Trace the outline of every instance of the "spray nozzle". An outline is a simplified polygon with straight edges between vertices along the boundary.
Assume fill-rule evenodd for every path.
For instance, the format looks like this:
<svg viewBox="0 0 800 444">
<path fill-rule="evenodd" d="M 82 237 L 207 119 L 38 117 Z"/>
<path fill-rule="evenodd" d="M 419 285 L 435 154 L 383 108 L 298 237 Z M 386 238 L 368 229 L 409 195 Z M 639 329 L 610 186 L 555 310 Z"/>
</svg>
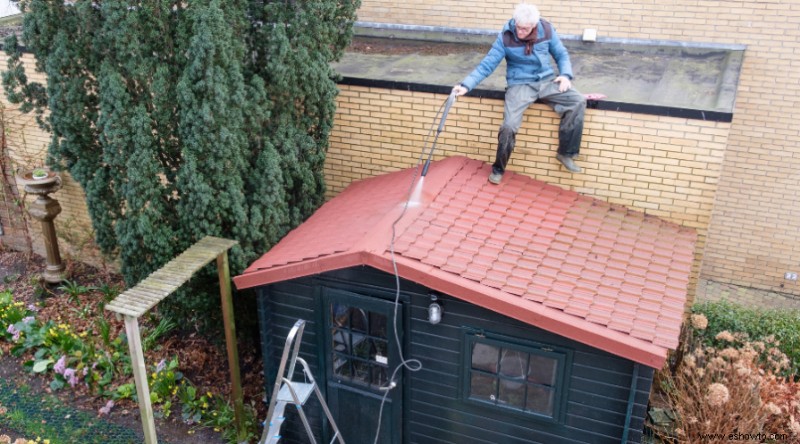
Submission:
<svg viewBox="0 0 800 444">
<path fill-rule="evenodd" d="M 439 135 L 443 130 L 446 119 L 449 111 L 455 101 L 456 97 L 455 91 L 452 91 L 447 100 L 444 106 L 442 117 L 440 122 L 432 145 L 427 159 L 424 165 L 421 173 L 421 177 L 425 177 L 428 171 L 431 161 L 433 152 L 435 148 L 436 141 Z"/>
</svg>

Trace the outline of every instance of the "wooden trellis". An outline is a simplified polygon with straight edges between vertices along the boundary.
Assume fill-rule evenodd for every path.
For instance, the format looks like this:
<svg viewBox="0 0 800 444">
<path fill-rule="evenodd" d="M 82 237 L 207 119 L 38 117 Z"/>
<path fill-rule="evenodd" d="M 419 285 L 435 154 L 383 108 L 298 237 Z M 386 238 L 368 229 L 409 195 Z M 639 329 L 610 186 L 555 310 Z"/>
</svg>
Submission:
<svg viewBox="0 0 800 444">
<path fill-rule="evenodd" d="M 172 293 L 191 278 L 195 273 L 216 258 L 218 272 L 228 359 L 231 376 L 232 392 L 236 424 L 239 432 L 243 431 L 243 400 L 234 322 L 231 283 L 227 251 L 239 242 L 236 241 L 207 236 L 130 289 L 126 290 L 105 306 L 106 309 L 123 315 L 125 324 L 146 444 L 157 444 L 157 439 L 139 327 L 138 318 Z"/>
</svg>

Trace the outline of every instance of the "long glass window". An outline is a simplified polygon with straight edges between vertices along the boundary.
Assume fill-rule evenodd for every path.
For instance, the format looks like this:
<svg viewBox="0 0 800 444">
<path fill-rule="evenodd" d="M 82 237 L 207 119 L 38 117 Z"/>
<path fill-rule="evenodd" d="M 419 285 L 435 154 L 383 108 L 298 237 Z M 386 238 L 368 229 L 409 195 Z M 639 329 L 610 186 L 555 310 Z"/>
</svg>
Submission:
<svg viewBox="0 0 800 444">
<path fill-rule="evenodd" d="M 331 303 L 329 307 L 331 319 L 332 360 L 333 373 L 337 378 L 376 389 L 386 384 L 388 380 L 388 352 L 387 317 L 382 313 L 378 313 L 345 304 Z"/>
</svg>

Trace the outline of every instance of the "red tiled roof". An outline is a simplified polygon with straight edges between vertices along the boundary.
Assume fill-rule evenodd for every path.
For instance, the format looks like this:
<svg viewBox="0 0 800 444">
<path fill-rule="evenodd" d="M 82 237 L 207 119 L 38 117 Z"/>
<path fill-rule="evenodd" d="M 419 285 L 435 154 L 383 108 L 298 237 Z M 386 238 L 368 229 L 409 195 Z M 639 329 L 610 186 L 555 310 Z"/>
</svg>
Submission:
<svg viewBox="0 0 800 444">
<path fill-rule="evenodd" d="M 490 167 L 483 162 L 455 156 L 432 164 L 421 188 L 421 196 L 414 198 L 403 213 L 414 170 L 410 169 L 357 182 L 320 208 L 315 214 L 233 280 L 238 288 L 247 288 L 358 265 L 367 265 L 393 274 L 391 255 L 393 226 L 396 234 L 394 245 L 396 268 L 402 277 L 563 336 L 655 368 L 661 368 L 668 350 L 677 346 L 691 268 L 696 235 L 693 230 L 619 206 L 613 205 L 509 171 L 499 187 L 486 182 Z"/>
</svg>

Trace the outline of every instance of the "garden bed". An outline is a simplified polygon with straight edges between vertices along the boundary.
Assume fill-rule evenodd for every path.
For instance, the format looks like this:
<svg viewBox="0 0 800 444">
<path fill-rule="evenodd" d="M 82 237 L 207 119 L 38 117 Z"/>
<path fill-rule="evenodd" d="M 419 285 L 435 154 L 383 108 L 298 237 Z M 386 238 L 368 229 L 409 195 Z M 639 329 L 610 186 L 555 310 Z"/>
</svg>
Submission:
<svg viewBox="0 0 800 444">
<path fill-rule="evenodd" d="M 0 252 L 0 277 L 3 291 L 8 290 L 13 294 L 15 300 L 34 310 L 36 321 L 43 324 L 52 320 L 55 333 L 63 331 L 75 336 L 74 340 L 89 343 L 88 336 L 98 336 L 98 320 L 103 319 L 107 323 L 108 335 L 112 340 L 124 332 L 123 322 L 112 313 L 102 309 L 102 304 L 125 287 L 119 276 L 107 270 L 102 270 L 70 261 L 67 272 L 70 279 L 59 286 L 46 286 L 39 281 L 39 275 L 46 265 L 41 257 L 14 252 Z M 66 377 L 54 374 L 57 363 L 50 363 L 46 372 L 31 373 L 31 363 L 37 361 L 34 349 L 28 350 L 17 357 L 13 356 L 14 343 L 0 338 L 0 378 L 14 385 L 30 396 L 44 400 L 54 396 L 66 407 L 97 421 L 113 423 L 141 434 L 142 429 L 138 405 L 130 397 L 114 400 L 114 405 L 109 410 L 109 397 L 98 396 L 97 386 L 91 388 L 84 380 L 70 388 Z M 178 361 L 174 373 L 181 373 L 180 380 L 189 382 L 196 390 L 198 398 L 209 393 L 213 395 L 210 399 L 229 400 L 230 377 L 223 343 L 215 345 L 196 331 L 176 328 L 159 337 L 146 353 L 146 361 L 149 369 L 152 363 Z M 196 421 L 190 425 L 182 416 L 181 406 L 175 401 L 168 418 L 157 418 L 157 433 L 160 440 L 174 444 L 186 442 L 223 443 L 222 435 L 208 427 L 199 427 Z M 255 344 L 241 343 L 240 350 L 245 405 L 253 406 L 260 418 L 264 418 L 262 367 Z M 106 393 L 126 384 L 131 387 L 134 379 L 129 375 L 119 375 L 106 388 Z M 144 316 L 141 320 L 144 337 L 158 328 L 157 317 Z M 117 351 L 127 356 L 127 345 L 120 343 Z M 164 411 L 164 404 L 154 403 L 157 414 Z M 5 430 L 0 426 L 0 434 L 14 435 L 12 430 Z M 0 418 L 0 424 L 10 423 Z"/>
</svg>

